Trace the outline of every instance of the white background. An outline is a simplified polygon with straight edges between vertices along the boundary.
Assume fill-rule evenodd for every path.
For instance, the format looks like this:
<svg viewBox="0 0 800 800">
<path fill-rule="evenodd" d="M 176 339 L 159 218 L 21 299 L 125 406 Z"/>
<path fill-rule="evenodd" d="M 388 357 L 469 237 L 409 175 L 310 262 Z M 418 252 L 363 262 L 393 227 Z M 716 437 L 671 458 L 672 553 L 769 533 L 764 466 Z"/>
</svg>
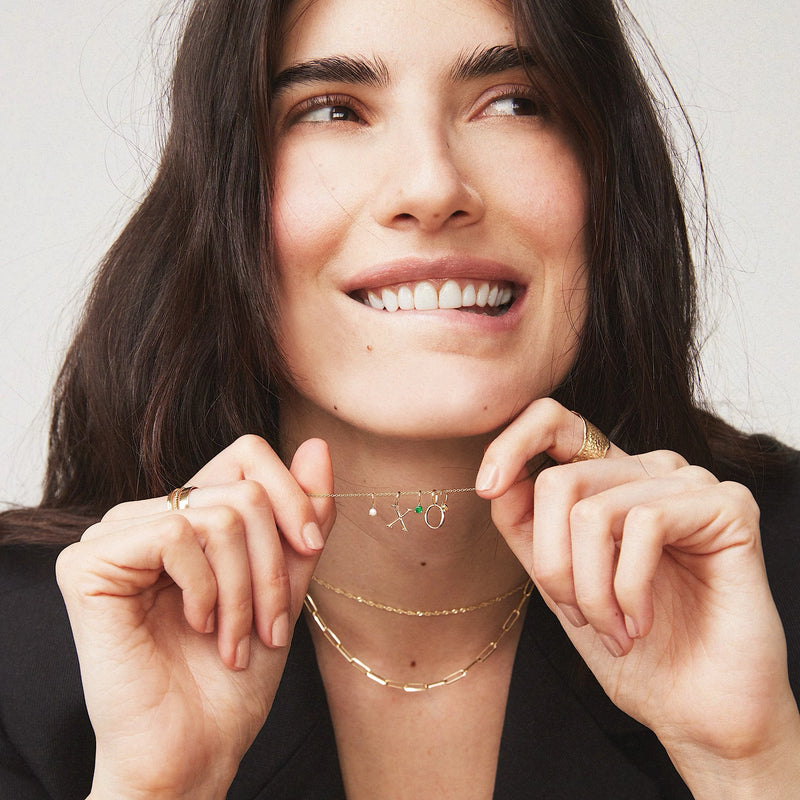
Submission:
<svg viewBox="0 0 800 800">
<path fill-rule="evenodd" d="M 165 23 L 152 27 L 162 0 L 81 0 L 80 4 L 47 0 L 0 0 L 0 221 L 0 500 L 36 502 L 42 470 L 50 389 L 92 270 L 141 194 L 156 154 L 158 103 L 153 101 L 154 63 L 169 61 L 168 49 L 156 46 Z M 800 160 L 796 139 L 800 133 L 800 13 L 784 0 L 631 0 L 630 6 L 652 40 L 694 123 L 704 154 L 720 247 L 711 279 L 707 328 L 714 333 L 705 349 L 706 388 L 721 414 L 739 426 L 771 432 L 800 447 L 798 329 L 800 290 L 795 263 L 800 247 L 800 211 L 797 200 Z"/>
</svg>

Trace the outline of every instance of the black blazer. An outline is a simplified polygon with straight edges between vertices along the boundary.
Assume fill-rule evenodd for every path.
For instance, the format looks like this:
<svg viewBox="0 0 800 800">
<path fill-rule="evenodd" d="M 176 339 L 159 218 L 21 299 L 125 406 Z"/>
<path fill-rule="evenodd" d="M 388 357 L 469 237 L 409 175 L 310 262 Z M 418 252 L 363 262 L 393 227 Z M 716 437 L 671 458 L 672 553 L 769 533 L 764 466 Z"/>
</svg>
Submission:
<svg viewBox="0 0 800 800">
<path fill-rule="evenodd" d="M 542 600 L 534 594 L 524 622 L 513 671 L 500 750 L 495 790 L 496 800 L 593 800 L 641 800 L 691 797 L 654 734 L 620 711 L 609 701 Z M 65 609 L 53 576 L 54 550 L 13 546 L 0 549 L 0 799 L 5 800 L 72 800 L 85 797 L 90 790 L 95 740 L 84 706 L 77 660 Z M 228 796 L 232 800 L 343 800 L 344 794 L 331 722 L 308 628 L 300 621 L 295 632 L 284 676 L 267 722 L 243 760 Z M 796 697 L 800 693 L 800 467 L 797 463 L 783 481 L 759 491 L 764 549 L 772 588 L 787 634 L 791 678 Z"/>
</svg>

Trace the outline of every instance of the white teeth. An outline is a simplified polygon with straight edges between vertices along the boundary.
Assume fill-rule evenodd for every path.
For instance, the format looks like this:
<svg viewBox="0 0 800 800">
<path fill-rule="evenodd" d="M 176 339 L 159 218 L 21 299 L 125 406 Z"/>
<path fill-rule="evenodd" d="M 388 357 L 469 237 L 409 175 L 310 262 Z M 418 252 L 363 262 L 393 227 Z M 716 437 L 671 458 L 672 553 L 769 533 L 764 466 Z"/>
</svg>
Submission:
<svg viewBox="0 0 800 800">
<path fill-rule="evenodd" d="M 436 310 L 439 306 L 439 299 L 435 287 L 429 282 L 425 281 L 416 285 L 414 292 L 414 306 L 416 310 Z"/>
<path fill-rule="evenodd" d="M 452 280 L 447 280 L 439 290 L 438 303 L 440 309 L 455 309 L 462 306 L 462 290 L 456 281 Z"/>
<path fill-rule="evenodd" d="M 385 288 L 381 290 L 381 298 L 386 310 L 392 312 L 397 311 L 399 307 L 398 299 L 396 293 L 390 289 Z"/>
<path fill-rule="evenodd" d="M 462 306 L 467 307 L 473 307 L 476 303 L 476 290 L 474 285 L 470 283 L 465 286 L 462 293 Z M 509 288 L 509 297 L 512 291 Z"/>
<path fill-rule="evenodd" d="M 410 287 L 406 286 L 401 286 L 397 293 L 399 308 L 403 310 L 413 310 L 415 307 L 415 300 L 414 293 Z"/>
<path fill-rule="evenodd" d="M 451 279 L 444 282 L 438 292 L 432 282 L 424 281 L 414 284 L 405 284 L 395 288 L 386 288 L 366 291 L 366 304 L 374 309 L 392 312 L 399 310 L 426 310 L 469 308 L 473 306 L 495 308 L 509 304 L 513 298 L 512 287 L 484 282 L 477 287 L 474 283 L 466 283 L 462 288 L 456 280 Z"/>
</svg>

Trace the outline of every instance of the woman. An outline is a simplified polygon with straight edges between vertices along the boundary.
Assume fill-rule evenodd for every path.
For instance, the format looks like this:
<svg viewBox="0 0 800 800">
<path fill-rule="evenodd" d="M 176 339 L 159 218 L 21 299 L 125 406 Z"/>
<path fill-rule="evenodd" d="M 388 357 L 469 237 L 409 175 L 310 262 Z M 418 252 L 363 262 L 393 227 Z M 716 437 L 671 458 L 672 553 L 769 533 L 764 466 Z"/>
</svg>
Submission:
<svg viewBox="0 0 800 800">
<path fill-rule="evenodd" d="M 787 670 L 786 640 L 761 555 L 758 508 L 744 481 L 759 495 L 778 602 L 791 640 L 798 628 L 790 593 L 798 474 L 795 456 L 768 442 L 743 437 L 694 405 L 693 275 L 682 211 L 663 135 L 610 4 L 495 3 L 305 0 L 292 3 L 198 3 L 189 18 L 175 73 L 172 129 L 154 186 L 104 264 L 58 385 L 46 495 L 40 509 L 4 515 L 4 669 L 15 678 L 3 700 L 2 779 L 20 797 L 399 797 L 787 797 L 800 787 L 800 721 Z M 50 574 L 54 555 L 29 543 L 67 544 L 56 569 L 78 657 Z"/>
</svg>

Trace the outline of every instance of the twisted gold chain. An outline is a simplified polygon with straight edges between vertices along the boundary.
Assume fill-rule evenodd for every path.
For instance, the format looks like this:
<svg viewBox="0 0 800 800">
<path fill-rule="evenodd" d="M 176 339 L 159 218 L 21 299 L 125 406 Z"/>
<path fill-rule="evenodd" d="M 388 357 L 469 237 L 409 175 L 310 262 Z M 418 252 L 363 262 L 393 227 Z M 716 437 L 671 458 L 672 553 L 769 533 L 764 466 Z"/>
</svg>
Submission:
<svg viewBox="0 0 800 800">
<path fill-rule="evenodd" d="M 419 610 L 400 608 L 368 599 L 331 584 L 323 579 L 313 576 L 312 580 L 322 587 L 336 594 L 370 607 L 383 611 L 400 615 L 419 617 L 435 617 L 465 614 L 485 608 L 501 602 L 509 597 L 525 588 L 527 581 L 502 594 L 472 605 L 447 609 L 429 610 Z"/>
<path fill-rule="evenodd" d="M 371 680 L 380 685 L 401 690 L 408 693 L 420 692 L 452 684 L 465 677 L 476 664 L 484 662 L 494 653 L 503 637 L 511 630 L 521 615 L 522 607 L 533 591 L 533 582 L 529 579 L 523 587 L 522 597 L 516 607 L 505 620 L 496 639 L 491 642 L 467 665 L 436 681 L 425 683 L 405 683 L 387 678 L 375 672 L 372 668 L 349 652 L 343 645 L 341 640 L 322 618 L 314 601 L 309 594 L 305 595 L 304 605 L 325 637 L 345 660 Z"/>
</svg>

